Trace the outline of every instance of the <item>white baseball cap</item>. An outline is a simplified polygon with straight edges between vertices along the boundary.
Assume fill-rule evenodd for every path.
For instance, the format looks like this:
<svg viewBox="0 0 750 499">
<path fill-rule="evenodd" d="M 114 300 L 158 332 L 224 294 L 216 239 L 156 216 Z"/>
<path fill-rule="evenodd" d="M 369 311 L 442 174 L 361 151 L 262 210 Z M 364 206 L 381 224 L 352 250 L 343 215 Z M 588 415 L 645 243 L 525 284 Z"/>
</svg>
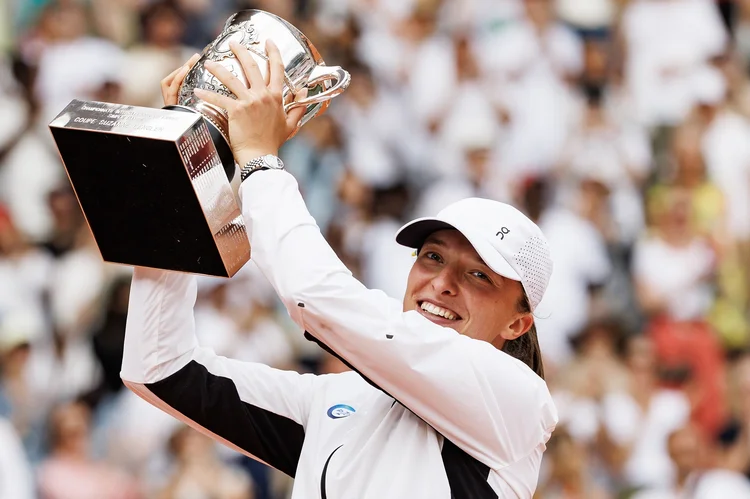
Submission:
<svg viewBox="0 0 750 499">
<path fill-rule="evenodd" d="M 436 217 L 419 218 L 404 225 L 396 234 L 396 240 L 399 244 L 413 248 L 419 248 L 430 234 L 438 230 L 455 229 L 465 236 L 488 267 L 501 276 L 521 282 L 533 311 L 539 303 L 548 285 L 553 266 L 548 242 L 537 225 L 517 209 L 507 204 L 492 200 L 477 198 L 467 198 L 451 204 L 439 212 Z"/>
</svg>

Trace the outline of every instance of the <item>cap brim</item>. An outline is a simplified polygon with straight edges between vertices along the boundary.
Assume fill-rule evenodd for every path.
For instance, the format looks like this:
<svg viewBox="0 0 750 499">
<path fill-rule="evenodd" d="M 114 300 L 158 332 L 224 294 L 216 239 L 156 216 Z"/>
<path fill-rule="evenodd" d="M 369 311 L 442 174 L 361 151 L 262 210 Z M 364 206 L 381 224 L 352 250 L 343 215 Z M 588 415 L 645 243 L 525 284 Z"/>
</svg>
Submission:
<svg viewBox="0 0 750 499">
<path fill-rule="evenodd" d="M 429 235 L 438 230 L 453 229 L 458 230 L 456 227 L 441 220 L 429 217 L 424 217 L 413 220 L 402 227 L 396 234 L 396 242 L 404 246 L 412 248 L 420 248 Z"/>
<path fill-rule="evenodd" d="M 487 266 L 496 273 L 512 280 L 521 281 L 520 276 L 502 256 L 483 238 L 467 228 L 461 228 L 438 219 L 430 217 L 415 219 L 400 228 L 396 235 L 396 242 L 404 246 L 412 248 L 420 248 L 428 237 L 433 233 L 439 230 L 453 229 L 459 231 L 470 243 Z"/>
</svg>

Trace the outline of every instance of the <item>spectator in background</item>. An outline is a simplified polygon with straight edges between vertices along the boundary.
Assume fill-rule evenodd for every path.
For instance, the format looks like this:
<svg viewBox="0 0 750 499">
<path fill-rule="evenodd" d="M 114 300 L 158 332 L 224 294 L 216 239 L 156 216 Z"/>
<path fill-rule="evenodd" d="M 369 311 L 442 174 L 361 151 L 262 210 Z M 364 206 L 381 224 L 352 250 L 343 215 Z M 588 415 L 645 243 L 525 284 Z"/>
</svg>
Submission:
<svg viewBox="0 0 750 499">
<path fill-rule="evenodd" d="M 593 301 L 595 290 L 600 289 L 610 274 L 612 266 L 605 238 L 600 230 L 599 220 L 606 216 L 608 191 L 600 184 L 591 180 L 578 183 L 578 195 L 570 198 L 568 204 L 552 204 L 549 183 L 541 180 L 530 182 L 525 192 L 524 207 L 533 220 L 537 220 L 540 227 L 547 235 L 555 267 L 546 295 L 539 304 L 536 321 L 539 332 L 539 338 L 546 360 L 551 361 L 550 368 L 556 366 L 560 368 L 571 360 L 570 339 L 582 330 L 593 315 Z"/>
<path fill-rule="evenodd" d="M 43 428 L 50 400 L 42 396 L 38 389 L 29 379 L 29 361 L 33 343 L 38 343 L 42 335 L 38 324 L 34 323 L 39 317 L 22 310 L 4 311 L 0 319 L 0 416 L 13 425 L 14 431 L 24 446 L 23 455 L 34 463 L 43 457 Z"/>
<path fill-rule="evenodd" d="M 701 134 L 699 125 L 684 125 L 678 129 L 672 139 L 672 152 L 674 167 L 673 178 L 666 184 L 657 184 L 651 188 L 651 194 L 655 199 L 660 196 L 659 192 L 674 186 L 682 188 L 688 192 L 692 209 L 690 218 L 696 232 L 706 238 L 711 244 L 716 254 L 716 276 L 715 297 L 707 318 L 721 340 L 728 348 L 739 347 L 747 342 L 750 331 L 745 312 L 747 297 L 746 272 L 742 265 L 740 254 L 736 241 L 728 229 L 726 206 L 724 193 L 708 177 L 700 145 Z"/>
<path fill-rule="evenodd" d="M 196 331 L 201 344 L 213 349 L 217 354 L 231 357 L 241 361 L 260 362 L 280 369 L 292 367 L 292 349 L 286 334 L 277 322 L 269 319 L 273 310 L 274 301 L 256 292 L 254 296 L 246 292 L 240 294 L 241 288 L 238 283 L 216 278 L 204 278 L 201 282 L 201 304 L 197 306 L 195 311 Z M 242 300 L 238 300 L 236 296 L 243 296 Z"/>
<path fill-rule="evenodd" d="M 338 122 L 330 115 L 323 115 L 310 122 L 303 127 L 293 141 L 288 141 L 280 151 L 282 160 L 289 165 L 304 192 L 311 213 L 315 217 L 324 233 L 341 206 L 337 198 L 337 186 L 342 180 L 346 166 L 342 135 L 344 133 Z M 351 117 L 351 127 L 356 129 L 356 119 Z M 346 106 L 342 105 L 345 114 Z"/>
<path fill-rule="evenodd" d="M 634 499 L 674 499 L 687 496 L 697 498 L 696 491 L 696 483 L 700 478 L 698 472 L 702 469 L 705 447 L 701 434 L 696 428 L 688 425 L 672 432 L 667 439 L 667 445 L 669 456 L 674 464 L 675 472 L 675 478 L 674 483 L 668 486 L 664 485 L 660 487 L 647 488 L 635 494 Z M 720 497 L 730 497 L 728 496 L 716 496 Z"/>
<path fill-rule="evenodd" d="M 406 291 L 407 278 L 415 260 L 411 251 L 395 242 L 393 236 L 400 228 L 407 208 L 410 204 L 409 191 L 404 183 L 400 182 L 393 185 L 374 189 L 367 224 L 362 233 L 361 246 L 358 251 L 363 260 L 361 271 L 363 283 L 371 288 L 383 290 L 390 297 L 402 300 Z"/>
<path fill-rule="evenodd" d="M 450 98 L 443 101 L 439 111 L 440 121 L 433 127 L 435 140 L 430 169 L 432 175 L 438 174 L 449 181 L 460 180 L 466 178 L 476 191 L 484 191 L 485 196 L 495 199 L 508 196 L 502 187 L 498 188 L 498 180 L 490 166 L 497 161 L 493 157 L 497 146 L 502 140 L 501 134 L 502 128 L 487 92 L 487 81 L 482 78 L 482 72 L 479 61 L 476 56 L 476 42 L 468 33 L 454 34 L 452 52 L 455 66 L 450 76 L 453 80 Z M 489 157 L 480 165 L 486 171 L 472 171 L 477 164 L 472 158 L 481 153 Z"/>
<path fill-rule="evenodd" d="M 105 268 L 72 189 L 69 185 L 61 185 L 48 195 L 48 204 L 54 223 L 50 236 L 42 245 L 52 259 L 52 268 L 49 272 L 48 290 L 51 319 L 58 333 L 65 337 L 78 337 L 85 334 L 95 316 L 93 307 L 106 286 Z"/>
<path fill-rule="evenodd" d="M 624 354 L 624 360 L 629 372 L 629 381 L 625 390 L 606 393 L 601 401 L 601 420 L 605 449 L 604 457 L 613 471 L 613 476 L 624 486 L 630 489 L 671 487 L 675 480 L 675 471 L 669 458 L 667 444 L 668 436 L 677 429 L 682 427 L 689 421 L 691 410 L 690 401 L 682 391 L 660 387 L 659 369 L 653 343 L 647 336 L 639 335 L 628 339 Z"/>
<path fill-rule="evenodd" d="M 16 430 L 8 420 L 0 416 L 0 464 L 0 474 L 3 478 L 0 482 L 0 497 L 7 499 L 34 499 L 35 494 L 32 470 L 28 465 L 24 449 Z"/>
<path fill-rule="evenodd" d="M 636 243 L 633 267 L 633 275 L 640 304 L 645 313 L 651 317 L 667 317 L 672 320 L 684 321 L 704 318 L 712 301 L 712 282 L 716 261 L 715 254 L 708 241 L 696 231 L 691 219 L 692 209 L 690 193 L 683 188 L 673 187 L 662 193 L 655 194 L 648 200 L 651 220 L 651 232 Z"/>
<path fill-rule="evenodd" d="M 125 104 L 159 108 L 163 106 L 160 91 L 160 81 L 169 72 L 168 68 L 178 67 L 198 49 L 185 46 L 181 42 L 185 27 L 185 16 L 172 0 L 162 0 L 148 4 L 140 14 L 140 26 L 143 42 L 130 48 L 126 54 L 120 77 L 122 85 L 122 100 Z"/>
<path fill-rule="evenodd" d="M 107 402 L 119 393 L 123 386 L 119 373 L 122 362 L 124 336 L 130 286 L 130 276 L 120 276 L 111 283 L 103 301 L 102 312 L 101 316 L 96 318 L 91 334 L 92 348 L 102 372 L 101 381 L 89 392 L 83 395 L 83 399 L 91 409 L 96 410 L 101 402 Z"/>
<path fill-rule="evenodd" d="M 590 82 L 583 87 L 585 102 L 580 122 L 572 127 L 555 173 L 557 177 L 564 203 L 570 203 L 567 198 L 576 196 L 581 180 L 596 179 L 609 191 L 608 202 L 609 208 L 602 211 L 611 213 L 612 220 L 600 228 L 610 242 L 630 246 L 642 231 L 644 227 L 644 216 L 641 195 L 641 190 L 651 170 L 651 156 L 647 134 L 640 128 L 618 121 L 604 102 L 603 88 L 594 82 Z"/>
<path fill-rule="evenodd" d="M 218 459 L 214 443 L 209 438 L 186 426 L 181 426 L 170 438 L 169 447 L 175 461 L 175 468 L 168 480 L 166 487 L 157 495 L 158 499 L 182 499 L 188 497 L 219 499 L 254 499 L 249 479 L 236 469 L 229 467 Z"/>
<path fill-rule="evenodd" d="M 455 94 L 451 100 L 444 103 L 443 118 L 435 131 L 435 146 L 430 154 L 429 167 L 415 173 L 420 182 L 424 183 L 425 178 L 432 181 L 423 190 L 414 210 L 416 217 L 429 215 L 437 212 L 449 204 L 467 197 L 483 197 L 493 199 L 510 199 L 510 195 L 504 178 L 498 178 L 498 155 L 503 143 L 502 126 L 485 91 L 486 82 L 482 80 L 472 41 L 466 33 L 454 37 L 456 73 Z"/>
<path fill-rule="evenodd" d="M 636 244 L 633 268 L 636 291 L 643 310 L 649 317 L 647 328 L 656 345 L 659 359 L 664 365 L 674 369 L 690 368 L 695 385 L 696 395 L 694 419 L 707 434 L 711 434 L 721 425 L 726 414 L 725 403 L 726 386 L 723 378 L 724 356 L 719 342 L 706 319 L 713 300 L 716 254 L 706 238 L 702 237 L 693 223 L 690 192 L 683 187 L 671 187 L 662 195 L 650 198 L 654 227 L 653 236 Z"/>
<path fill-rule="evenodd" d="M 0 231 L 7 246 L 0 253 L 9 252 L 6 260 L 4 255 L 0 256 L 1 266 L 17 272 L 27 266 L 22 278 L 14 277 L 9 292 L 19 302 L 11 304 L 8 315 L 30 313 L 29 318 L 21 322 L 30 345 L 28 357 L 10 381 L 26 387 L 25 402 L 37 406 L 35 410 L 42 414 L 55 402 L 75 397 L 92 388 L 97 383 L 99 372 L 86 334 L 95 315 L 95 308 L 104 288 L 105 280 L 103 264 L 91 238 L 71 189 L 69 187 L 50 194 L 49 203 L 55 223 L 55 232 L 43 249 L 30 249 L 11 225 L 6 224 Z"/>
<path fill-rule="evenodd" d="M 719 276 L 723 301 L 715 308 L 714 319 L 724 336 L 725 343 L 732 348 L 747 346 L 750 333 L 747 310 L 750 303 L 750 152 L 748 148 L 750 133 L 750 120 L 727 100 L 726 86 L 716 85 L 715 98 L 706 100 L 697 110 L 693 120 L 701 131 L 700 145 L 708 178 L 721 192 L 724 199 L 726 236 L 722 246 L 722 266 Z"/>
<path fill-rule="evenodd" d="M 364 284 L 382 290 L 390 297 L 401 299 L 406 289 L 407 276 L 414 261 L 412 251 L 396 243 L 392 235 L 402 224 L 407 209 L 410 205 L 409 191 L 403 182 L 382 186 L 369 186 L 349 172 L 343 179 L 340 188 L 340 194 L 344 202 L 351 205 L 352 211 L 350 218 L 339 222 L 332 227 L 334 247 L 341 251 L 342 261 L 349 261 L 354 265 Z"/>
<path fill-rule="evenodd" d="M 718 253 L 723 253 L 724 248 L 729 244 L 729 236 L 727 232 L 725 203 L 723 194 L 714 183 L 708 179 L 700 144 L 701 135 L 698 127 L 686 125 L 678 129 L 672 137 L 671 149 L 673 161 L 669 179 L 665 182 L 657 184 L 651 187 L 649 195 L 653 203 L 660 203 L 659 198 L 663 196 L 669 196 L 669 190 L 673 187 L 684 189 L 688 197 L 691 211 L 688 215 L 688 222 L 697 234 L 707 239 Z"/>
<path fill-rule="evenodd" d="M 548 462 L 550 478 L 543 488 L 538 489 L 534 497 L 540 499 L 566 499 L 570 498 L 583 499 L 613 499 L 613 495 L 596 483 L 594 478 L 587 468 L 586 449 L 568 433 L 564 427 L 558 427 L 548 443 L 544 461 Z"/>
<path fill-rule="evenodd" d="M 35 91 L 40 103 L 40 118 L 45 123 L 51 121 L 73 98 L 90 99 L 106 84 L 120 81 L 120 71 L 123 61 L 123 51 L 111 41 L 88 34 L 88 13 L 85 6 L 77 2 L 52 2 L 45 8 L 44 17 L 50 20 L 45 42 L 39 52 L 38 65 L 38 74 L 35 84 Z"/>
<path fill-rule="evenodd" d="M 89 446 L 89 411 L 82 403 L 68 403 L 60 406 L 53 410 L 50 421 L 50 434 L 51 454 L 41 465 L 38 474 L 38 488 L 42 499 L 138 499 L 142 497 L 137 484 L 127 475 L 120 470 L 91 457 Z"/>
<path fill-rule="evenodd" d="M 563 425 L 575 439 L 601 453 L 607 449 L 597 449 L 601 425 L 600 416 L 600 408 L 603 398 L 609 394 L 627 392 L 630 388 L 631 376 L 623 360 L 623 349 L 628 339 L 617 320 L 611 319 L 602 319 L 590 323 L 571 340 L 576 355 L 556 377 L 555 399 Z M 591 456 L 592 461 L 599 456 Z"/>
<path fill-rule="evenodd" d="M 428 167 L 420 160 L 428 152 L 424 149 L 429 142 L 416 126 L 407 108 L 403 106 L 398 94 L 383 89 L 378 86 L 372 71 L 362 64 L 356 64 L 348 69 L 357 84 L 350 87 L 330 113 L 335 121 L 335 135 L 337 140 L 332 145 L 346 149 L 346 162 L 362 180 L 372 185 L 386 185 L 401 175 L 423 182 L 432 179 L 438 174 L 432 166 Z M 320 199 L 318 203 L 331 203 L 328 199 Z M 294 141 L 284 146 L 292 149 Z M 340 167 L 332 171 L 341 175 Z M 313 131 L 319 127 L 312 121 Z"/>
<path fill-rule="evenodd" d="M 513 187 L 519 186 L 527 177 L 547 174 L 554 166 L 561 152 L 573 115 L 574 106 L 568 83 L 577 77 L 583 65 L 583 45 L 573 32 L 555 19 L 551 2 L 540 0 L 524 0 L 524 13 L 503 29 L 490 33 L 478 40 L 478 62 L 488 85 L 489 95 L 498 111 L 507 121 L 505 132 L 508 138 L 504 141 L 500 162 L 501 176 Z"/>
<path fill-rule="evenodd" d="M 710 59 L 724 52 L 728 40 L 727 33 L 717 9 L 713 2 L 701 0 L 641 0 L 628 3 L 623 12 L 622 30 L 626 45 L 625 76 L 628 87 L 633 96 L 639 122 L 651 126 L 672 126 L 678 124 L 688 116 L 695 102 L 696 94 L 696 80 L 707 70 Z"/>
<path fill-rule="evenodd" d="M 696 477 L 695 494 L 696 499 L 720 499 L 725 498 L 750 499 L 750 484 L 745 474 L 750 464 L 750 447 L 747 436 L 739 425 L 734 422 L 730 422 L 721 429 L 711 447 L 704 471 Z"/>
<path fill-rule="evenodd" d="M 635 495 L 633 499 L 675 499 L 681 497 L 689 497 L 697 499 L 750 499 L 750 483 L 741 471 L 745 469 L 748 462 L 747 443 L 740 440 L 738 428 L 732 425 L 726 427 L 713 442 L 707 442 L 696 428 L 689 425 L 672 433 L 668 440 L 669 453 L 677 471 L 677 480 L 672 488 L 646 490 Z"/>
<path fill-rule="evenodd" d="M 0 86 L 0 113 L 3 117 L 0 134 L 0 202 L 6 205 L 16 227 L 33 243 L 46 236 L 52 224 L 47 204 L 47 195 L 64 177 L 64 171 L 55 153 L 50 147 L 49 132 L 40 120 L 40 102 L 34 91 L 37 72 L 36 66 L 26 60 L 17 52 L 13 57 L 0 62 L 0 75 L 7 70 L 7 77 L 12 80 Z"/>
<path fill-rule="evenodd" d="M 556 0 L 554 3 L 558 14 L 562 20 L 573 26 L 580 34 L 584 39 L 591 38 L 602 38 L 608 36 L 616 15 L 616 0 Z"/>
<path fill-rule="evenodd" d="M 9 211 L 0 204 L 0 315 L 18 310 L 26 310 L 37 323 L 35 328 L 40 334 L 46 331 L 48 325 L 42 320 L 44 316 L 44 296 L 46 291 L 47 275 L 49 268 L 49 262 L 45 254 L 32 246 L 25 238 L 23 234 L 15 225 Z"/>
</svg>

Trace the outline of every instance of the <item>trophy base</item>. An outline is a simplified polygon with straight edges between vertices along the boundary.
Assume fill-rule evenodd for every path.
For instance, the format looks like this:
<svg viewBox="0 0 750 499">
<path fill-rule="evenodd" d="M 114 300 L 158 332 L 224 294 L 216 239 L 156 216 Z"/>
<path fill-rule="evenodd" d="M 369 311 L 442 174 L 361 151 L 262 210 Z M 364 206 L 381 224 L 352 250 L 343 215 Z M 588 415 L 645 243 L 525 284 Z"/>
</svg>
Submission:
<svg viewBox="0 0 750 499">
<path fill-rule="evenodd" d="M 204 120 L 207 126 L 213 142 L 216 148 L 219 158 L 230 183 L 235 175 L 235 162 L 232 150 L 229 144 L 217 126 L 209 120 Z M 177 105 L 169 105 L 162 109 L 199 114 L 199 112 L 189 107 Z"/>
<path fill-rule="evenodd" d="M 49 125 L 70 180 L 103 259 L 109 262 L 224 277 L 233 276 L 250 258 L 250 246 L 243 218 L 205 120 L 201 115 L 110 104 L 74 101 Z"/>
</svg>

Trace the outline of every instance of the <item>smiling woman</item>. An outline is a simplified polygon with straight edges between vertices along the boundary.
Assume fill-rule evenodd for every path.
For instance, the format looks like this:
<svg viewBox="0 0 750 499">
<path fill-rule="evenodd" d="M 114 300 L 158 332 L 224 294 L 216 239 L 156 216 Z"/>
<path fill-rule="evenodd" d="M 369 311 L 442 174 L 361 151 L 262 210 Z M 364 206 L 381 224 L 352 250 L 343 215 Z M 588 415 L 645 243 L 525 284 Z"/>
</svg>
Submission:
<svg viewBox="0 0 750 499">
<path fill-rule="evenodd" d="M 406 225 L 397 236 L 399 243 L 418 248 L 418 257 L 410 273 L 404 303 L 404 311 L 415 309 L 432 321 L 453 329 L 469 337 L 485 341 L 525 363 L 540 377 L 545 377 L 529 293 L 535 293 L 538 302 L 551 272 L 551 263 L 545 241 L 538 228 L 527 218 L 512 206 L 484 199 L 467 199 L 452 205 L 441 212 L 438 217 L 421 219 Z M 489 216 L 507 222 L 492 235 L 486 231 L 492 228 L 493 224 L 481 224 Z M 488 265 L 476 249 L 481 248 L 488 261 L 493 264 L 497 271 Z M 512 232 L 508 225 L 515 225 Z"/>
<path fill-rule="evenodd" d="M 452 204 L 432 218 L 415 220 L 398 231 L 397 242 L 420 251 L 408 278 L 404 302 L 398 302 L 381 291 L 368 289 L 356 280 L 327 243 L 305 205 L 295 179 L 282 168 L 254 168 L 243 178 L 239 192 L 256 264 L 271 283 L 293 320 L 308 337 L 354 369 L 337 375 L 310 376 L 227 359 L 197 345 L 192 309 L 197 295 L 194 276 L 142 268 L 135 269 L 131 294 L 122 375 L 128 387 L 146 400 L 215 439 L 295 478 L 292 499 L 340 499 L 358 497 L 438 499 L 532 498 L 544 450 L 559 417 L 543 377 L 532 315 L 546 288 L 552 268 L 548 244 L 537 226 L 515 208 L 495 201 L 471 198 Z M 300 117 L 284 115 L 278 74 L 264 83 L 253 58 L 234 47 L 252 86 L 244 91 L 230 73 L 217 71 L 216 77 L 239 94 L 236 102 L 207 94 L 201 97 L 228 110 L 231 131 L 244 141 L 235 142 L 235 157 L 241 165 L 275 153 Z M 282 70 L 277 49 L 268 44 L 270 74 Z"/>
<path fill-rule="evenodd" d="M 456 229 L 443 229 L 432 234 L 425 240 L 409 275 L 404 303 L 404 310 L 416 309 L 431 321 L 451 328 L 469 337 L 489 342 L 501 350 L 506 341 L 515 339 L 526 332 L 534 320 L 530 313 L 520 313 L 516 305 L 523 295 L 523 289 L 518 281 L 511 280 L 491 270 L 482 260 L 467 238 Z"/>
</svg>

